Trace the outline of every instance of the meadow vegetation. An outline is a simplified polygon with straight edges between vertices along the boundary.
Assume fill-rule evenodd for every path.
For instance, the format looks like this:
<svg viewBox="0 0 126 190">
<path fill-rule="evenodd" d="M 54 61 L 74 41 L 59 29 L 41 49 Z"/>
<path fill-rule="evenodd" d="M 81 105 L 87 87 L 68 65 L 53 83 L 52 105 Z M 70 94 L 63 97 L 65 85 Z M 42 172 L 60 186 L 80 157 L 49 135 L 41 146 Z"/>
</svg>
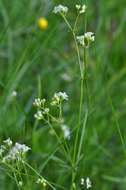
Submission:
<svg viewBox="0 0 126 190">
<path fill-rule="evenodd" d="M 92 0 L 72 0 L 68 1 L 48 0 L 15 0 L 11 1 L 5 0 L 0 0 L 0 87 L 0 190 L 35 190 L 39 189 L 48 190 L 79 190 L 83 189 L 104 190 L 126 190 L 126 137 L 125 133 L 126 97 L 125 83 L 126 69 L 125 63 L 126 47 L 125 37 L 126 25 L 126 15 L 125 0 L 118 1 L 112 0 L 108 1 Z"/>
</svg>

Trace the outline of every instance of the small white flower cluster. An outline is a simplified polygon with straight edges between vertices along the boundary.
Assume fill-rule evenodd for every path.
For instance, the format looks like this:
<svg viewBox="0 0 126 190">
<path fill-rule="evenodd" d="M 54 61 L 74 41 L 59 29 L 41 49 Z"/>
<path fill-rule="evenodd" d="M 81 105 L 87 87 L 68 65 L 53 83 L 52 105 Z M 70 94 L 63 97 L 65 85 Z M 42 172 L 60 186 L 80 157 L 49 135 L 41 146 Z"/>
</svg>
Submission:
<svg viewBox="0 0 126 190">
<path fill-rule="evenodd" d="M 45 108 L 42 110 L 38 110 L 37 113 L 34 114 L 34 117 L 39 120 L 41 120 L 45 118 L 43 117 L 49 113 L 49 108 Z"/>
<path fill-rule="evenodd" d="M 34 114 L 34 117 L 39 120 L 41 120 L 45 118 L 43 117 L 49 113 L 49 108 L 45 107 L 45 104 L 46 100 L 44 99 L 36 98 L 33 103 L 33 105 L 37 107 L 38 108 L 40 109 L 37 111 L 38 112 Z"/>
<path fill-rule="evenodd" d="M 88 33 L 83 34 L 85 35 L 77 36 L 77 39 L 80 45 L 82 45 L 84 47 L 88 48 L 90 44 L 90 42 L 94 42 L 95 38 L 94 33 L 90 32 L 86 32 Z"/>
<path fill-rule="evenodd" d="M 43 119 L 43 115 L 42 111 L 38 110 L 37 113 L 34 114 L 34 117 L 38 120 L 39 120 Z"/>
<path fill-rule="evenodd" d="M 33 103 L 34 106 L 39 107 L 43 106 L 46 101 L 45 99 L 36 98 Z"/>
<path fill-rule="evenodd" d="M 18 160 L 18 161 L 23 159 L 24 156 L 26 152 L 30 150 L 32 148 L 30 148 L 24 144 L 15 143 L 14 147 L 13 145 L 12 147 L 13 142 L 12 141 L 9 137 L 8 139 L 3 141 L 4 143 L 4 145 L 1 145 L 0 150 L 0 155 L 2 159 L 3 164 L 4 162 Z"/>
<path fill-rule="evenodd" d="M 34 117 L 38 120 L 50 121 L 48 120 L 51 119 L 53 121 L 57 121 L 57 122 L 61 121 L 62 118 L 55 119 L 55 117 L 51 115 L 50 109 L 48 107 L 47 108 L 45 104 L 46 100 L 44 99 L 36 98 L 34 101 L 33 105 L 35 105 L 38 109 L 36 113 L 35 112 Z M 59 93 L 55 93 L 50 103 L 51 106 L 58 106 L 56 107 L 61 108 L 62 104 L 63 101 L 68 100 L 68 95 L 64 92 L 57 92 Z M 61 111 L 60 108 L 59 110 Z"/>
<path fill-rule="evenodd" d="M 79 12 L 79 14 L 81 14 L 85 13 L 85 12 L 87 8 L 88 7 L 84 4 L 85 5 L 78 5 L 78 4 L 75 6 L 76 8 Z"/>
<path fill-rule="evenodd" d="M 58 13 L 61 14 L 66 14 L 68 11 L 68 7 L 64 6 L 60 4 L 60 5 L 54 7 L 53 12 L 53 13 L 58 14 Z"/>
<path fill-rule="evenodd" d="M 3 141 L 6 145 L 11 146 L 13 142 L 12 141 L 9 137 L 8 139 L 7 139 Z"/>
<path fill-rule="evenodd" d="M 79 44 L 84 47 L 87 48 L 89 47 L 90 43 L 95 41 L 95 38 L 94 33 L 90 32 L 87 32 L 83 35 L 81 35 L 76 37 Z M 53 8 L 55 9 L 53 11 L 55 14 L 60 13 L 65 15 L 68 11 L 68 8 L 62 5 L 59 5 Z M 75 6 L 77 10 L 78 14 L 82 14 L 86 12 L 87 6 L 85 4 L 81 5 L 80 4 L 76 4 Z M 68 21 L 67 20 L 66 18 L 65 20 L 70 29 L 72 30 L 72 28 Z"/>
<path fill-rule="evenodd" d="M 63 132 L 64 136 L 64 138 L 70 140 L 70 130 L 67 125 L 61 125 L 61 128 Z"/>
<path fill-rule="evenodd" d="M 59 93 L 55 93 L 52 99 L 51 105 L 54 106 L 58 106 L 60 103 L 61 102 L 64 100 L 66 100 L 67 102 L 68 98 L 68 94 L 67 96 L 66 92 L 57 92 Z"/>
<path fill-rule="evenodd" d="M 12 143 L 12 140 L 9 138 L 3 141 L 4 144 L 0 146 L 0 157 L 2 157 L 6 150 L 11 147 Z"/>
<path fill-rule="evenodd" d="M 86 180 L 83 178 L 81 178 L 81 184 L 82 186 L 86 186 L 86 189 L 90 189 L 92 186 L 92 185 L 91 181 L 89 177 L 87 177 Z"/>
<path fill-rule="evenodd" d="M 44 188 L 45 187 L 47 186 L 47 182 L 44 178 L 40 179 L 42 178 L 38 178 L 36 182 L 37 184 L 41 184 Z"/>
</svg>

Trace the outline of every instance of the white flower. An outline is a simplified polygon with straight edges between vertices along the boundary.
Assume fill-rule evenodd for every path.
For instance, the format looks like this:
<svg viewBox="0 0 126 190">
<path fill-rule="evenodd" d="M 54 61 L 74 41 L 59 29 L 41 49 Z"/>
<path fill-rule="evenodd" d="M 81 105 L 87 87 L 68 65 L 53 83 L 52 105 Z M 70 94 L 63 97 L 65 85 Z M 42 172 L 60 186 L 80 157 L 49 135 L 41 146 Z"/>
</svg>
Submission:
<svg viewBox="0 0 126 190">
<path fill-rule="evenodd" d="M 40 111 L 37 111 L 36 115 L 35 113 L 34 116 L 35 118 L 39 120 L 43 119 L 43 115 L 42 111 L 38 110 Z"/>
<path fill-rule="evenodd" d="M 75 6 L 76 8 L 79 12 L 79 14 L 81 14 L 85 13 L 87 7 L 84 3 L 84 5 L 78 5 L 78 4 Z"/>
<path fill-rule="evenodd" d="M 41 179 L 39 177 L 36 182 L 38 184 L 42 183 L 41 182 Z"/>
<path fill-rule="evenodd" d="M 42 112 L 41 110 L 36 111 L 38 112 L 34 114 L 34 117 L 39 120 L 40 120 L 44 119 L 44 115 L 48 114 L 49 112 L 49 108 L 43 108 Z"/>
<path fill-rule="evenodd" d="M 82 9 L 78 12 L 81 14 L 85 13 L 87 7 L 85 6 L 87 5 L 84 5 L 80 8 Z"/>
<path fill-rule="evenodd" d="M 13 156 L 17 156 L 16 155 L 21 153 L 22 154 L 23 154 L 30 150 L 32 148 L 30 148 L 24 144 L 15 143 L 15 144 L 10 151 L 10 153 L 9 154 Z"/>
<path fill-rule="evenodd" d="M 53 10 L 53 13 L 58 14 L 56 13 L 66 14 L 68 11 L 68 7 L 61 5 L 57 5 L 59 6 L 55 6 Z"/>
<path fill-rule="evenodd" d="M 87 188 L 85 189 L 89 189 L 93 186 L 92 185 L 91 181 L 89 177 L 87 177 L 86 180 L 83 178 L 81 178 L 81 185 L 85 187 Z"/>
<path fill-rule="evenodd" d="M 67 125 L 62 125 L 61 128 L 64 134 L 64 138 L 70 140 L 70 131 Z"/>
<path fill-rule="evenodd" d="M 45 179 L 44 178 L 42 183 L 43 187 L 46 187 L 47 185 L 47 183 Z"/>
<path fill-rule="evenodd" d="M 42 178 L 38 178 L 36 182 L 38 184 L 42 184 L 44 188 L 45 187 L 47 186 L 47 182 L 44 178 L 40 179 Z"/>
<path fill-rule="evenodd" d="M 49 108 L 44 108 L 44 111 L 41 113 L 45 114 L 48 114 L 49 112 Z"/>
<path fill-rule="evenodd" d="M 16 148 L 14 149 L 18 151 L 18 152 L 25 153 L 30 150 L 32 149 L 24 144 L 15 143 L 15 146 L 12 148 Z"/>
<path fill-rule="evenodd" d="M 84 178 L 81 178 L 81 185 L 84 185 L 85 181 Z"/>
<path fill-rule="evenodd" d="M 18 183 L 21 188 L 23 185 L 23 183 L 24 182 L 20 181 Z"/>
<path fill-rule="evenodd" d="M 85 38 L 86 38 L 92 42 L 94 42 L 95 39 L 94 34 L 95 33 L 89 32 L 88 32 L 84 34 Z"/>
<path fill-rule="evenodd" d="M 44 99 L 36 98 L 33 103 L 34 106 L 39 107 L 43 106 L 46 100 Z"/>
<path fill-rule="evenodd" d="M 52 99 L 51 105 L 54 106 L 59 105 L 60 101 L 60 97 L 56 94 L 58 93 L 55 93 Z"/>
<path fill-rule="evenodd" d="M 17 91 L 14 90 L 11 95 L 12 97 L 16 97 L 17 95 Z"/>
<path fill-rule="evenodd" d="M 15 144 L 10 150 L 8 154 L 4 157 L 2 161 L 4 162 L 8 161 L 17 160 L 21 160 L 23 155 L 28 151 L 31 149 L 32 148 L 30 148 L 24 144 L 15 143 Z"/>
<path fill-rule="evenodd" d="M 56 94 L 58 95 L 56 96 L 58 96 L 63 100 L 68 100 L 68 94 L 67 96 L 66 92 L 60 92 Z"/>
<path fill-rule="evenodd" d="M 12 141 L 9 137 L 8 139 L 4 140 L 3 142 L 9 146 L 11 146 L 13 142 Z"/>
<path fill-rule="evenodd" d="M 78 11 L 81 7 L 81 5 L 76 4 L 75 6 Z"/>
<path fill-rule="evenodd" d="M 83 46 L 85 45 L 84 39 L 84 35 L 80 35 L 82 36 L 78 36 L 76 37 L 79 43 Z"/>
<path fill-rule="evenodd" d="M 89 47 L 90 42 L 94 42 L 95 39 L 94 34 L 95 33 L 89 32 L 85 33 L 84 35 L 78 36 L 77 35 L 77 39 L 81 46 L 82 45 L 83 47 L 87 47 L 85 48 Z"/>
<path fill-rule="evenodd" d="M 57 92 L 59 93 L 55 93 L 52 99 L 51 105 L 56 106 L 54 105 L 59 105 L 60 103 L 60 101 L 64 100 L 68 100 L 68 94 L 67 96 L 66 92 Z"/>
<path fill-rule="evenodd" d="M 92 185 L 91 181 L 89 177 L 87 177 L 86 180 L 86 188 L 88 189 L 92 187 Z"/>
</svg>

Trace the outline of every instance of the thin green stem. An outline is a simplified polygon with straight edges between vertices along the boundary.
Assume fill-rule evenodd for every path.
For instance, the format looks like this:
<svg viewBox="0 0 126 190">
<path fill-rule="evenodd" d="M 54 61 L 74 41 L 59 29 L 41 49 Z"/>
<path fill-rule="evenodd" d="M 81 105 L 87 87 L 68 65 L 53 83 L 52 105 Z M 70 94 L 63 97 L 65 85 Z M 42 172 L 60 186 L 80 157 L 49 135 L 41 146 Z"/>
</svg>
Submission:
<svg viewBox="0 0 126 190">
<path fill-rule="evenodd" d="M 63 143 L 60 138 L 57 134 L 57 133 L 53 127 L 49 120 L 47 121 L 49 122 L 47 122 L 49 126 L 53 131 L 59 143 L 62 147 L 66 156 L 67 159 L 68 155 L 69 155 L 70 162 L 72 162 L 71 159 L 70 155 L 67 153 L 69 153 L 69 149 L 67 145 L 66 141 L 64 141 L 65 143 L 65 147 L 64 147 Z M 66 149 L 64 148 L 66 147 Z M 67 151 L 65 150 L 67 149 Z"/>
<path fill-rule="evenodd" d="M 86 52 L 86 48 L 84 48 L 84 56 L 83 61 L 84 59 L 83 63 L 83 67 L 84 75 L 83 73 L 84 77 L 85 90 L 86 94 L 86 108 L 88 111 L 89 107 L 89 101 L 90 103 L 89 98 L 88 86 L 87 77 L 87 63 Z"/>
<path fill-rule="evenodd" d="M 76 37 L 74 30 L 70 24 L 67 19 L 63 14 L 62 16 L 63 18 L 68 27 L 72 33 L 74 40 L 77 54 L 79 67 L 80 69 L 81 78 L 83 78 L 83 74 L 81 62 L 79 49 Z"/>
<path fill-rule="evenodd" d="M 79 132 L 81 125 L 81 121 L 82 111 L 83 99 L 84 85 L 84 78 L 82 78 L 81 81 L 81 88 L 80 97 L 80 101 L 79 112 L 78 125 L 75 137 L 74 149 L 73 158 L 73 167 L 72 171 L 73 169 L 72 176 L 72 183 L 73 185 L 76 176 L 75 169 L 76 164 L 77 160 L 76 162 L 77 151 L 78 143 L 79 136 Z"/>
<path fill-rule="evenodd" d="M 83 68 L 82 68 L 80 55 L 79 48 L 76 37 L 75 33 L 73 31 L 73 35 L 76 49 L 78 60 L 79 67 L 80 69 L 81 79 L 83 79 Z"/>
<path fill-rule="evenodd" d="M 81 65 L 81 60 L 80 55 L 79 48 L 76 37 L 75 32 L 75 30 L 77 22 L 79 15 L 77 17 L 75 21 L 74 28 L 72 28 L 66 17 L 63 14 L 62 16 L 68 27 L 72 33 L 74 40 L 77 54 L 78 60 L 80 71 L 81 78 L 80 89 L 80 101 L 79 112 L 78 125 L 75 138 L 74 148 L 72 164 L 72 179 L 71 190 L 75 189 L 73 187 L 73 185 L 75 180 L 76 174 L 75 167 L 78 160 L 79 159 L 82 147 L 84 132 L 85 132 L 85 128 L 87 120 L 88 110 L 89 99 L 88 92 L 87 75 L 86 54 L 86 50 L 84 47 L 84 54 L 83 61 L 83 65 Z M 79 137 L 79 133 L 81 125 L 82 116 L 83 112 L 83 108 L 84 94 L 84 86 L 85 84 L 86 94 L 87 99 L 86 97 L 87 108 L 84 121 L 83 124 L 82 130 L 83 136 L 82 135 L 79 144 L 79 150 L 77 154 L 77 148 Z M 85 31 L 86 33 L 87 24 L 87 20 L 85 16 Z M 87 5 L 87 0 L 86 3 Z"/>
<path fill-rule="evenodd" d="M 20 174 L 19 173 L 19 171 L 10 165 L 5 162 L 6 163 L 0 163 L 3 164 L 9 168 L 12 172 L 14 175 L 14 179 L 19 190 L 20 190 L 20 188 L 17 177 L 16 173 Z"/>
<path fill-rule="evenodd" d="M 33 171 L 36 175 L 42 179 L 44 179 L 32 166 L 27 163 L 28 162 L 23 161 L 26 166 Z M 54 190 L 56 190 L 55 187 L 52 186 L 50 182 L 49 184 L 49 181 L 46 180 L 47 184 Z"/>
<path fill-rule="evenodd" d="M 17 177 L 15 173 L 15 171 L 13 171 L 14 176 L 18 189 L 20 190 L 20 188 Z"/>
<path fill-rule="evenodd" d="M 78 12 L 74 25 L 73 30 L 75 32 L 78 20 L 78 19 L 80 15 Z"/>
<path fill-rule="evenodd" d="M 23 161 L 23 165 L 26 176 L 27 180 L 27 185 L 29 190 L 31 189 L 31 186 L 29 181 L 29 177 L 26 166 L 25 165 Z"/>
<path fill-rule="evenodd" d="M 20 167 L 18 161 L 16 159 L 16 163 L 18 174 L 19 177 L 21 182 L 23 182 L 21 174 Z"/>
<path fill-rule="evenodd" d="M 88 117 L 88 110 L 86 110 L 84 121 L 83 123 L 82 132 L 79 145 L 78 152 L 77 159 L 78 161 L 81 153 L 84 137 L 85 131 L 85 129 Z"/>
<path fill-rule="evenodd" d="M 89 99 L 88 92 L 87 75 L 87 63 L 86 54 L 86 50 L 84 47 L 83 63 L 83 65 L 81 67 L 81 76 L 80 93 L 80 103 L 79 110 L 78 127 L 76 133 L 74 147 L 74 149 L 73 162 L 74 165 L 75 167 L 79 159 L 81 152 L 83 140 L 84 135 L 85 131 L 86 124 L 87 122 L 88 111 Z M 83 112 L 84 96 L 84 87 L 85 85 L 86 97 L 86 101 L 87 107 L 84 120 L 83 123 L 82 132 L 80 140 L 80 143 L 79 141 L 78 143 L 79 137 L 79 133 L 81 125 L 82 116 Z M 73 184 L 75 180 L 76 174 L 74 171 L 72 174 L 72 184 Z M 87 20 L 85 15 L 85 31 L 83 32 L 86 32 L 87 24 Z M 77 150 L 78 145 L 79 142 L 79 149 Z M 78 48 L 77 50 L 77 55 L 78 53 Z M 74 189 L 72 188 L 71 188 L 72 190 Z"/>
<path fill-rule="evenodd" d="M 81 85 L 80 100 L 79 112 L 78 125 L 75 138 L 74 149 L 73 161 L 75 164 L 76 157 L 77 145 L 78 143 L 79 131 L 81 124 L 81 118 L 82 112 L 83 98 L 84 84 L 84 79 L 81 79 Z"/>
<path fill-rule="evenodd" d="M 84 46 L 83 59 L 83 73 L 85 86 L 86 96 L 86 100 L 87 98 L 86 102 L 87 106 L 86 104 L 88 110 L 89 108 L 89 94 L 88 89 L 87 74 L 87 50 Z M 87 14 L 85 11 L 84 25 L 84 33 L 86 33 L 87 29 Z M 86 1 L 86 7 L 87 5 L 87 0 Z"/>
<path fill-rule="evenodd" d="M 71 25 L 68 21 L 65 15 L 61 14 L 61 16 L 62 16 L 64 20 L 71 32 L 73 32 L 73 29 Z"/>
</svg>

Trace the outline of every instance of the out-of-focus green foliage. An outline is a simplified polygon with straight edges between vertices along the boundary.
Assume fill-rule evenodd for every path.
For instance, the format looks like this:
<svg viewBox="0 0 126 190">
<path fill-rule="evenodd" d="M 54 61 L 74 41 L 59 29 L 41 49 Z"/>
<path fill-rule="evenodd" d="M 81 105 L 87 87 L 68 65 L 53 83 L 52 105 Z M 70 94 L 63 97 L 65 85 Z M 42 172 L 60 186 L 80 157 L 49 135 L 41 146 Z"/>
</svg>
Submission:
<svg viewBox="0 0 126 190">
<path fill-rule="evenodd" d="M 76 15 L 75 5 L 78 1 L 70 0 L 63 1 L 55 0 L 32 0 L 28 1 L 24 0 L 19 1 L 17 0 L 10 1 L 6 0 L 0 0 L 0 97 L 0 140 L 10 137 L 15 141 L 26 143 L 32 148 L 32 152 L 29 156 L 29 160 L 35 168 L 37 168 L 41 174 L 51 181 L 62 186 L 67 190 L 71 176 L 71 168 L 65 158 L 57 148 L 57 141 L 49 132 L 47 127 L 39 122 L 35 131 L 35 121 L 34 116 L 35 110 L 32 105 L 34 98 L 40 95 L 45 98 L 50 99 L 55 92 L 62 91 L 66 91 L 69 96 L 69 101 L 64 108 L 66 122 L 74 132 L 79 106 L 79 87 L 80 79 L 75 50 L 72 35 L 63 21 L 60 17 L 53 14 L 52 11 L 54 6 L 60 3 L 69 6 L 68 18 L 73 25 Z M 89 87 L 90 105 L 90 114 L 86 128 L 85 141 L 83 147 L 84 158 L 80 161 L 76 183 L 80 184 L 80 178 L 84 176 L 90 176 L 93 182 L 93 190 L 104 190 L 108 189 L 115 190 L 126 190 L 126 172 L 125 156 L 118 131 L 117 126 L 118 124 L 125 140 L 126 134 L 125 124 L 126 117 L 126 63 L 125 59 L 126 51 L 126 40 L 125 36 L 126 26 L 126 4 L 125 0 L 116 1 L 114 0 L 103 1 L 99 0 L 88 0 L 87 19 L 88 19 L 87 30 L 95 33 L 95 43 L 90 47 L 88 55 L 88 74 L 87 78 Z M 1 168 L 0 175 L 0 190 L 10 189 L 16 189 L 16 186 Z M 49 23 L 48 27 L 45 31 L 41 31 L 36 24 L 39 17 L 45 17 Z M 77 29 L 77 35 L 84 33 L 84 25 L 83 18 L 80 18 Z M 17 97 L 13 99 L 10 98 L 11 94 L 15 89 L 17 92 Z M 69 144 L 72 150 L 74 134 Z M 80 2 L 85 3 L 85 1 L 79 1 Z"/>
</svg>

